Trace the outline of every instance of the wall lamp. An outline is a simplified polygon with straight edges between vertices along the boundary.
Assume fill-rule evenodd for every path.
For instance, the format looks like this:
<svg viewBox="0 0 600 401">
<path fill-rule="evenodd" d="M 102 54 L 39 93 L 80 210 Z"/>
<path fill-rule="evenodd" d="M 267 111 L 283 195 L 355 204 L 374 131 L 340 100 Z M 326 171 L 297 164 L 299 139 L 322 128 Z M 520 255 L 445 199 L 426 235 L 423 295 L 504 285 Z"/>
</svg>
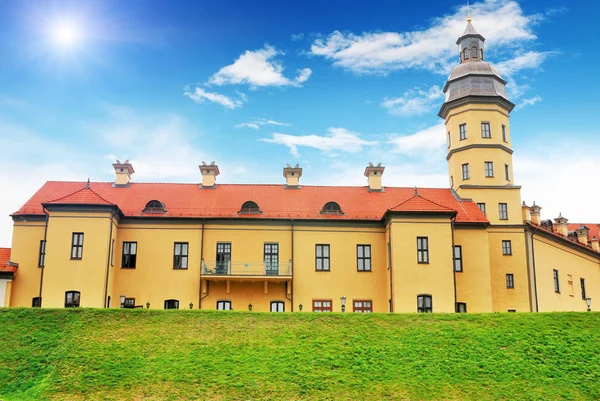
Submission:
<svg viewBox="0 0 600 401">
<path fill-rule="evenodd" d="M 124 308 L 124 304 L 126 296 L 124 295 L 120 295 L 120 308 Z"/>
<path fill-rule="evenodd" d="M 346 304 L 346 298 L 347 297 L 343 296 L 341 298 L 340 296 L 341 306 L 341 311 L 344 312 L 345 312 Z"/>
<path fill-rule="evenodd" d="M 590 312 L 591 310 L 591 301 L 592 301 L 591 297 L 587 297 L 586 300 L 587 307 L 587 311 Z"/>
</svg>

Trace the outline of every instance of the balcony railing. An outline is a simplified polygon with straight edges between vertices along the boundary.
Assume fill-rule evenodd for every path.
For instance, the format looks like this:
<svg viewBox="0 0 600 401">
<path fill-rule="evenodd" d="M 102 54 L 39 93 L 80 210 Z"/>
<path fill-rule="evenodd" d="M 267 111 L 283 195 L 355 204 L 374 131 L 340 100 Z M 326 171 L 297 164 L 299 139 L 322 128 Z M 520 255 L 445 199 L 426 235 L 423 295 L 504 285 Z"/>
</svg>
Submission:
<svg viewBox="0 0 600 401">
<path fill-rule="evenodd" d="M 247 263 L 215 262 L 204 262 L 202 265 L 202 275 L 229 276 L 292 276 L 292 267 L 291 263 L 277 263 L 269 262 Z"/>
</svg>

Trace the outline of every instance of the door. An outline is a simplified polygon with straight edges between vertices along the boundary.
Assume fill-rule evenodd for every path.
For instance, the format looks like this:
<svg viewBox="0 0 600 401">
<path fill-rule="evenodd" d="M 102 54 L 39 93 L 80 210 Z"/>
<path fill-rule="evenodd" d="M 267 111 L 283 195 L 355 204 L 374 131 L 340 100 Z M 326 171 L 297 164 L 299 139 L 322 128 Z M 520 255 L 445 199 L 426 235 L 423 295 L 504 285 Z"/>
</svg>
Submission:
<svg viewBox="0 0 600 401">
<path fill-rule="evenodd" d="M 264 243 L 264 252 L 265 274 L 268 275 L 279 275 L 278 260 L 278 243 Z"/>
<path fill-rule="evenodd" d="M 229 268 L 231 259 L 231 243 L 217 243 L 216 262 L 216 274 L 230 274 Z"/>
</svg>

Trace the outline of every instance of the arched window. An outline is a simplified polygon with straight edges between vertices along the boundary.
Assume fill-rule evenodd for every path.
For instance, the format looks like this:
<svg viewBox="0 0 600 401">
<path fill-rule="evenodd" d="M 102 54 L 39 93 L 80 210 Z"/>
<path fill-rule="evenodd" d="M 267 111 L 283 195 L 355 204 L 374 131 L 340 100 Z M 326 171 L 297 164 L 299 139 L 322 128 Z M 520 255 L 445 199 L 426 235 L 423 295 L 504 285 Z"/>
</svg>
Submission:
<svg viewBox="0 0 600 401">
<path fill-rule="evenodd" d="M 219 310 L 232 310 L 232 302 L 228 300 L 220 300 L 218 301 L 217 302 L 216 309 Z"/>
<path fill-rule="evenodd" d="M 239 213 L 246 214 L 258 214 L 261 212 L 259 207 L 255 202 L 251 201 L 246 201 L 242 206 L 239 212 Z"/>
<path fill-rule="evenodd" d="M 65 294 L 65 308 L 75 308 L 80 306 L 80 292 L 78 291 L 66 291 Z"/>
<path fill-rule="evenodd" d="M 474 58 L 478 58 L 478 54 L 477 47 L 473 46 L 471 50 L 471 57 Z"/>
<path fill-rule="evenodd" d="M 165 213 L 166 211 L 165 207 L 163 203 L 157 200 L 150 200 L 146 205 L 143 211 L 145 213 Z"/>
<path fill-rule="evenodd" d="M 468 48 L 465 48 L 463 51 L 463 60 L 465 60 L 469 58 L 469 55 Z"/>
<path fill-rule="evenodd" d="M 174 299 L 164 300 L 164 309 L 179 309 L 179 301 Z"/>
<path fill-rule="evenodd" d="M 335 202 L 330 202 L 326 203 L 321 211 L 322 214 L 326 214 L 339 215 L 343 214 L 343 213 L 339 205 Z"/>
</svg>

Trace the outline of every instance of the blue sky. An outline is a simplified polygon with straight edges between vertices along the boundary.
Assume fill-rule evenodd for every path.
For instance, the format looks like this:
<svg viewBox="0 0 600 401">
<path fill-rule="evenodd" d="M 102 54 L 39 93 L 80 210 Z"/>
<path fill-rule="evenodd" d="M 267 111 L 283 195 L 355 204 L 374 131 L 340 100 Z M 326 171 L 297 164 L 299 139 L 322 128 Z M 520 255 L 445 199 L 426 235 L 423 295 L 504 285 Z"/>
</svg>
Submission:
<svg viewBox="0 0 600 401">
<path fill-rule="evenodd" d="M 455 41 L 466 25 L 466 4 L 458 1 L 295 1 L 141 2 L 119 1 L 28 1 L 6 0 L 0 2 L 0 207 L 0 246 L 10 246 L 12 223 L 8 217 L 47 180 L 113 180 L 112 160 L 130 158 L 136 170 L 134 181 L 199 182 L 198 163 L 216 160 L 221 170 L 218 183 L 282 183 L 281 168 L 287 163 L 300 163 L 304 170 L 301 183 L 321 185 L 365 185 L 364 168 L 369 161 L 385 164 L 384 185 L 444 187 L 448 185 L 444 130 L 436 113 L 443 101 L 441 89 L 458 56 Z M 600 2 L 555 0 L 482 0 L 470 5 L 474 25 L 486 39 L 486 57 L 503 73 L 511 100 L 517 105 L 511 118 L 516 184 L 523 185 L 523 200 L 541 205 L 543 218 L 553 218 L 560 212 L 571 220 L 600 223 L 598 172 L 600 168 L 599 84 L 597 79 Z"/>
</svg>

